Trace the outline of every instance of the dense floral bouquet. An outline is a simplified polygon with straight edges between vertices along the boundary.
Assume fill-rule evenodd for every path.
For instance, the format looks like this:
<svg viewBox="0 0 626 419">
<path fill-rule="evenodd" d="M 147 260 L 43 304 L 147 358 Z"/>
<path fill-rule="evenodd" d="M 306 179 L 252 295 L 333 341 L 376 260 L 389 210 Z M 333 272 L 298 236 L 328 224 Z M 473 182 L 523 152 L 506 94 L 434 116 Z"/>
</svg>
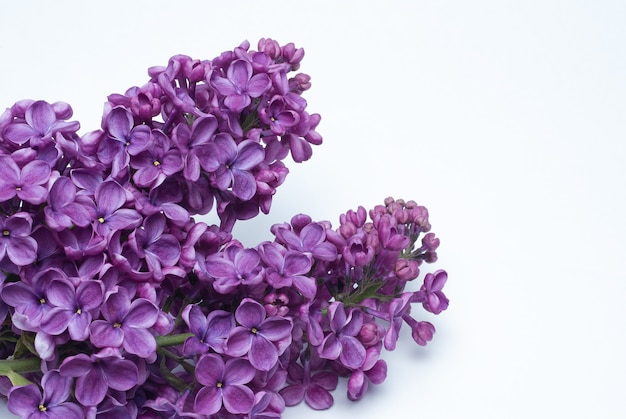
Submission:
<svg viewBox="0 0 626 419">
<path fill-rule="evenodd" d="M 304 50 L 263 38 L 254 52 L 246 43 L 211 60 L 201 61 L 182 55 L 173 56 L 166 67 L 150 67 L 148 83 L 108 97 L 100 129 L 80 136 L 69 104 L 27 100 L 18 102 L 0 116 L 0 365 L 0 389 L 8 398 L 8 410 L 24 418 L 155 418 L 160 417 L 279 418 L 286 407 L 304 401 L 315 410 L 329 408 L 339 377 L 347 377 L 347 397 L 360 400 L 370 383 L 382 383 L 387 371 L 380 352 L 394 350 L 402 324 L 407 323 L 417 344 L 424 345 L 433 337 L 433 325 L 410 316 L 413 303 L 437 315 L 449 305 L 442 291 L 448 275 L 441 270 L 425 274 L 420 290 L 407 292 L 404 285 L 418 277 L 420 264 L 434 262 L 439 241 L 430 230 L 427 210 L 414 202 L 390 199 L 367 212 L 363 207 L 341 214 L 338 229 L 301 214 L 271 228 L 275 239 L 248 249 L 230 235 L 235 222 L 269 212 L 273 194 L 289 172 L 282 161 L 289 155 L 297 162 L 306 161 L 323 138 L 315 131 L 321 117 L 307 112 L 302 93 L 311 86 L 306 74 L 289 75 L 298 69 Z M 219 215 L 220 227 L 193 219 L 213 210 Z"/>
</svg>

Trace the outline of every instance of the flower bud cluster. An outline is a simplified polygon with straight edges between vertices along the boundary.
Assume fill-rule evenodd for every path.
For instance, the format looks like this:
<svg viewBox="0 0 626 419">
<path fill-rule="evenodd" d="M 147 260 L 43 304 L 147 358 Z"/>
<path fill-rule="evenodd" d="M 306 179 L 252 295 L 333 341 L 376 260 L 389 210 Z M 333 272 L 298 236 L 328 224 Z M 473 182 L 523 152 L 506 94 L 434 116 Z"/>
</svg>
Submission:
<svg viewBox="0 0 626 419">
<path fill-rule="evenodd" d="M 20 101 L 0 115 L 0 356 L 0 389 L 8 395 L 8 409 L 18 416 L 154 418 L 163 417 L 232 418 L 280 417 L 285 408 L 304 401 L 314 409 L 329 409 L 340 376 L 348 380 L 348 399 L 359 400 L 371 385 L 383 382 L 388 370 L 382 354 L 395 348 L 402 325 L 406 322 L 416 343 L 424 345 L 433 338 L 434 325 L 411 315 L 412 304 L 436 315 L 447 308 L 448 300 L 441 290 L 448 278 L 444 270 L 426 273 L 418 290 L 409 292 L 405 285 L 419 277 L 422 263 L 434 263 L 439 240 L 430 231 L 427 209 L 411 201 L 388 199 L 368 212 L 362 207 L 341 215 L 338 228 L 301 214 L 271 228 L 276 239 L 248 248 L 231 236 L 234 222 L 269 212 L 273 195 L 289 173 L 283 161 L 288 156 L 298 163 L 309 159 L 322 138 L 315 130 L 321 117 L 307 112 L 303 94 L 311 85 L 309 75 L 298 73 L 304 50 L 261 38 L 255 52 L 247 42 L 211 60 L 201 61 L 177 54 L 164 67 L 150 67 L 148 83 L 108 97 L 100 129 L 80 135 L 69 104 L 29 100 Z M 192 218 L 215 210 L 221 225 L 208 225 Z"/>
</svg>

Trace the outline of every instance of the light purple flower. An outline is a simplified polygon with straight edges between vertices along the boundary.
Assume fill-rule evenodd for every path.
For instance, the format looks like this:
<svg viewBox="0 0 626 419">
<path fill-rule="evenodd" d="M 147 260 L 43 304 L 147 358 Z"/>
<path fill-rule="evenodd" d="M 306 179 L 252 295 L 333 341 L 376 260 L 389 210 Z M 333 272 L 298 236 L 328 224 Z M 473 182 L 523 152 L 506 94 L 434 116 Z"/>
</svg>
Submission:
<svg viewBox="0 0 626 419">
<path fill-rule="evenodd" d="M 360 332 L 363 321 L 363 312 L 355 308 L 351 308 L 346 311 L 342 302 L 334 302 L 329 305 L 328 310 L 331 332 L 326 336 L 318 349 L 320 357 L 332 360 L 338 359 L 345 366 L 349 368 L 354 369 L 361 367 L 365 360 L 366 351 L 364 347 L 356 337 Z"/>
<path fill-rule="evenodd" d="M 0 156 L 0 201 L 6 201 L 16 196 L 20 199 L 36 205 L 40 204 L 46 200 L 48 191 L 44 185 L 48 182 L 51 174 L 51 168 L 45 161 L 39 160 L 33 160 L 27 163 L 20 169 L 14 160 L 9 156 Z"/>
<path fill-rule="evenodd" d="M 260 371 L 269 371 L 278 362 L 278 356 L 282 354 L 291 342 L 292 321 L 288 318 L 275 316 L 266 318 L 266 312 L 263 306 L 251 298 L 244 298 L 235 312 L 235 318 L 240 326 L 235 327 L 231 332 L 226 342 L 225 349 L 226 354 L 237 357 L 247 354 L 251 365 Z"/>
<path fill-rule="evenodd" d="M 197 381 L 203 385 L 195 399 L 195 411 L 207 415 L 212 415 L 216 413 L 224 406 L 227 411 L 234 414 L 242 414 L 250 412 L 255 401 L 254 394 L 250 388 L 245 385 L 251 381 L 255 374 L 255 370 L 247 360 L 239 358 L 229 359 L 224 362 L 221 356 L 214 354 L 206 354 L 201 357 L 196 366 L 195 373 Z"/>
<path fill-rule="evenodd" d="M 148 358 L 156 352 L 156 340 L 149 330 L 157 321 L 159 310 L 153 303 L 143 298 L 136 299 L 132 302 L 122 287 L 118 292 L 109 295 L 101 309 L 101 314 L 104 320 L 94 320 L 90 326 L 90 340 L 96 347 L 105 348 L 117 348 L 122 347 L 128 352 L 144 358 Z"/>
<path fill-rule="evenodd" d="M 126 391 L 138 384 L 139 376 L 137 365 L 132 361 L 103 353 L 91 355 L 80 354 L 66 358 L 61 364 L 59 370 L 61 375 L 65 377 L 76 377 L 75 396 L 79 403 L 85 406 L 95 406 L 104 400 L 109 390 Z"/>
<path fill-rule="evenodd" d="M 235 112 L 240 112 L 251 103 L 251 98 L 256 98 L 262 95 L 271 85 L 271 81 L 268 75 L 264 73 L 252 75 L 253 71 L 252 66 L 248 61 L 242 60 L 235 60 L 229 66 L 225 78 L 217 76 L 212 78 L 212 83 L 219 93 L 225 96 L 224 103 L 229 109 Z"/>
<path fill-rule="evenodd" d="M 13 263 L 18 266 L 25 266 L 34 262 L 37 258 L 37 250 L 38 246 L 36 240 L 30 236 L 32 225 L 32 218 L 28 213 L 20 212 L 5 218 L 0 216 L 0 262 L 6 257 Z"/>
<path fill-rule="evenodd" d="M 84 418 L 84 412 L 77 404 L 66 401 L 70 396 L 73 379 L 61 376 L 57 370 L 51 370 L 44 374 L 41 383 L 43 391 L 43 397 L 40 389 L 34 384 L 13 387 L 8 394 L 8 400 L 7 407 L 10 412 L 23 418 L 36 419 L 79 419 Z"/>
</svg>

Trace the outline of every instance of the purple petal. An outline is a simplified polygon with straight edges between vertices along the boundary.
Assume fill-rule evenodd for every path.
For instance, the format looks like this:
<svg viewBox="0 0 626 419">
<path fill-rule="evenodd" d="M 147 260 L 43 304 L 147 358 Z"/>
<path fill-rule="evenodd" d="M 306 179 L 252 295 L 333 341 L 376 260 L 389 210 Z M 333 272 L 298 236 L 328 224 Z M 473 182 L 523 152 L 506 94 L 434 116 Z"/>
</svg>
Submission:
<svg viewBox="0 0 626 419">
<path fill-rule="evenodd" d="M 224 103 L 229 109 L 235 112 L 239 112 L 246 108 L 251 102 L 250 96 L 246 94 L 231 94 L 225 98 Z"/>
<path fill-rule="evenodd" d="M 339 338 L 341 345 L 341 352 L 339 358 L 342 364 L 352 369 L 356 369 L 362 366 L 365 360 L 366 351 L 362 344 L 355 337 L 349 336 L 342 336 Z"/>
<path fill-rule="evenodd" d="M 86 341 L 89 337 L 89 326 L 92 320 L 91 316 L 88 312 L 84 312 L 80 314 L 75 313 L 70 319 L 67 329 L 71 338 L 76 341 Z"/>
<path fill-rule="evenodd" d="M 110 136 L 118 141 L 125 143 L 133 125 L 133 119 L 131 113 L 122 107 L 115 107 L 110 113 L 107 118 L 107 129 Z"/>
<path fill-rule="evenodd" d="M 278 341 L 286 338 L 291 335 L 292 327 L 292 323 L 288 318 L 278 317 L 270 317 L 263 322 L 258 328 L 258 333 L 259 333 L 266 338 L 271 341 Z"/>
<path fill-rule="evenodd" d="M 124 289 L 120 289 L 120 291 L 109 295 L 107 298 L 105 303 L 102 307 L 102 313 L 105 319 L 111 322 L 121 322 L 127 314 L 130 309 L 131 304 L 129 299 Z"/>
<path fill-rule="evenodd" d="M 238 152 L 235 165 L 237 169 L 244 170 L 249 170 L 254 168 L 264 160 L 265 155 L 263 149 L 261 145 L 251 140 L 244 140 L 238 147 Z"/>
<path fill-rule="evenodd" d="M 53 108 L 50 104 L 44 101 L 36 101 L 25 111 L 25 119 L 27 123 L 41 134 L 46 134 L 50 127 L 56 122 L 57 118 Z"/>
<path fill-rule="evenodd" d="M 224 369 L 224 376 L 223 380 L 230 385 L 231 384 L 245 384 L 250 382 L 255 376 L 256 372 L 252 365 L 246 359 L 237 358 L 236 359 L 232 359 L 226 362 Z"/>
<path fill-rule="evenodd" d="M 249 329 L 259 327 L 265 319 L 266 315 L 266 312 L 263 306 L 254 300 L 246 297 L 240 304 L 235 313 L 235 317 L 238 323 Z"/>
<path fill-rule="evenodd" d="M 228 96 L 236 93 L 236 89 L 232 82 L 226 78 L 220 77 L 215 77 L 211 80 L 213 85 L 216 89 L 221 95 Z"/>
<path fill-rule="evenodd" d="M 27 384 L 29 385 L 20 386 L 11 388 L 8 394 L 8 398 L 7 407 L 10 412 L 21 417 L 27 418 L 34 412 L 38 404 L 41 403 L 42 397 L 40 390 L 35 384 Z"/>
<path fill-rule="evenodd" d="M 112 357 L 103 359 L 100 365 L 110 387 L 115 390 L 122 391 L 126 391 L 131 389 L 138 383 L 139 377 L 139 373 L 136 365 L 133 361 Z"/>
<path fill-rule="evenodd" d="M 181 316 L 190 329 L 190 332 L 199 337 L 203 339 L 207 329 L 207 319 L 204 315 L 201 309 L 196 305 L 188 305 L 182 312 Z"/>
<path fill-rule="evenodd" d="M 222 391 L 215 386 L 210 387 L 202 387 L 196 396 L 194 403 L 194 408 L 195 412 L 206 415 L 212 415 L 218 412 L 222 406 Z"/>
<path fill-rule="evenodd" d="M 89 356 L 82 354 L 66 358 L 62 363 L 60 367 L 60 375 L 68 377 L 77 377 L 85 375 L 92 367 L 92 362 Z"/>
<path fill-rule="evenodd" d="M 115 327 L 113 323 L 101 320 L 94 320 L 90 326 L 90 341 L 96 346 L 102 348 L 108 347 L 117 348 L 123 345 L 122 344 L 124 339 L 124 331 L 122 331 L 120 327 Z"/>
<path fill-rule="evenodd" d="M 153 335 L 148 331 L 149 330 L 131 327 L 123 327 L 124 333 L 123 347 L 128 352 L 139 356 L 143 358 L 147 358 L 151 355 L 154 354 L 157 348 L 156 341 Z"/>
<path fill-rule="evenodd" d="M 248 83 L 250 79 L 252 72 L 252 67 L 250 63 L 244 60 L 236 60 L 231 63 L 227 71 L 227 77 L 236 87 L 240 89 L 244 89 Z"/>
<path fill-rule="evenodd" d="M 235 327 L 230 334 L 225 344 L 224 348 L 226 353 L 231 356 L 238 357 L 243 355 L 247 353 L 250 349 L 252 342 L 253 336 L 250 329 L 242 327 Z"/>
<path fill-rule="evenodd" d="M 338 376 L 336 373 L 328 371 L 322 371 L 317 373 L 311 377 L 311 381 L 321 386 L 325 389 L 330 391 L 335 390 L 338 384 Z"/>
<path fill-rule="evenodd" d="M 247 85 L 247 92 L 251 97 L 256 98 L 262 95 L 271 85 L 271 81 L 268 75 L 263 73 L 261 73 L 253 76 L 249 81 Z"/>
<path fill-rule="evenodd" d="M 44 390 L 45 400 L 47 403 L 55 405 L 66 401 L 70 394 L 72 385 L 72 378 L 61 376 L 57 370 L 51 370 L 45 374 L 42 380 L 42 386 Z"/>
<path fill-rule="evenodd" d="M 249 172 L 236 169 L 232 169 L 231 173 L 233 182 L 232 187 L 232 192 L 239 198 L 244 201 L 248 201 L 253 197 L 256 192 L 256 181 L 253 175 Z"/>
<path fill-rule="evenodd" d="M 48 181 L 50 177 L 51 171 L 50 166 L 46 162 L 39 160 L 34 160 L 24 166 L 21 172 L 21 179 L 24 185 L 40 185 Z"/>
<path fill-rule="evenodd" d="M 117 183 L 113 181 L 107 181 L 100 184 L 100 185 L 95 192 L 95 199 L 100 210 L 107 214 L 111 214 L 122 206 L 126 201 L 126 195 L 122 187 Z"/>
<path fill-rule="evenodd" d="M 197 381 L 206 386 L 211 386 L 215 387 L 217 383 L 221 382 L 223 380 L 225 367 L 224 362 L 220 356 L 215 354 L 208 354 L 202 356 L 196 365 L 195 374 Z"/>
<path fill-rule="evenodd" d="M 16 144 L 21 145 L 30 139 L 32 137 L 40 134 L 30 126 L 26 124 L 22 123 L 17 123 L 9 125 L 4 129 L 3 134 L 6 139 Z"/>
<path fill-rule="evenodd" d="M 26 266 L 34 263 L 37 258 L 37 241 L 31 237 L 15 237 L 10 240 L 10 244 L 6 250 L 7 257 L 16 265 L 21 266 Z"/>
<path fill-rule="evenodd" d="M 158 316 L 159 310 L 153 303 L 145 299 L 141 298 L 132 302 L 128 312 L 125 317 L 124 322 L 124 326 L 128 326 L 140 328 L 148 328 L 154 325 Z"/>
<path fill-rule="evenodd" d="M 229 385 L 223 388 L 223 403 L 227 411 L 234 414 L 241 414 L 250 412 L 254 403 L 254 394 L 250 388 L 242 385 Z"/>
<path fill-rule="evenodd" d="M 278 350 L 274 344 L 262 336 L 253 336 L 251 347 L 248 353 L 248 357 L 251 364 L 260 371 L 268 371 L 276 365 L 278 358 Z"/>
<path fill-rule="evenodd" d="M 65 308 L 55 307 L 50 310 L 42 321 L 40 326 L 42 331 L 48 334 L 53 335 L 58 335 L 65 331 L 73 315 L 73 312 Z"/>
<path fill-rule="evenodd" d="M 69 308 L 73 308 L 75 301 L 75 290 L 73 285 L 68 280 L 56 279 L 51 281 L 47 290 L 47 297 L 51 304 L 58 307 Z"/>
<path fill-rule="evenodd" d="M 322 410 L 330 408 L 333 404 L 334 400 L 331 394 L 327 390 L 320 386 L 312 383 L 308 387 L 304 398 L 306 403 L 312 408 L 316 410 Z"/>
<path fill-rule="evenodd" d="M 101 305 L 103 298 L 103 287 L 102 282 L 93 280 L 87 280 L 80 283 L 76 291 L 76 299 L 83 310 L 92 310 L 97 308 Z"/>
<path fill-rule="evenodd" d="M 302 385 L 290 385 L 280 390 L 280 394 L 283 398 L 286 406 L 294 406 L 300 403 L 304 399 L 305 393 L 305 387 Z"/>
<path fill-rule="evenodd" d="M 336 359 L 340 356 L 342 349 L 341 344 L 334 334 L 328 334 L 324 339 L 318 349 L 320 357 L 332 360 Z"/>
<path fill-rule="evenodd" d="M 108 386 L 100 369 L 91 369 L 85 375 L 81 376 L 76 380 L 75 393 L 76 400 L 85 406 L 94 406 L 100 403 L 105 397 L 108 390 Z"/>
</svg>

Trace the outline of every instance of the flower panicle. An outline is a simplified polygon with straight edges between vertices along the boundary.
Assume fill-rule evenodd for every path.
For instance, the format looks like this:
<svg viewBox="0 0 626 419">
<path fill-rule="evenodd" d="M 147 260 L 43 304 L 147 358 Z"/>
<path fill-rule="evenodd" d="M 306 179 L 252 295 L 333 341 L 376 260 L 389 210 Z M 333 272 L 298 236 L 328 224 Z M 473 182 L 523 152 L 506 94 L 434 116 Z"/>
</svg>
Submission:
<svg viewBox="0 0 626 419">
<path fill-rule="evenodd" d="M 424 346 L 433 338 L 434 326 L 410 311 L 419 305 L 430 314 L 440 314 L 450 303 L 442 290 L 448 277 L 443 269 L 421 275 L 422 264 L 436 262 L 439 239 L 432 233 L 426 208 L 411 201 L 389 199 L 368 211 L 363 206 L 340 215 L 338 226 L 300 214 L 271 228 L 275 239 L 247 248 L 231 234 L 235 223 L 270 211 L 273 196 L 288 174 L 286 157 L 298 163 L 308 160 L 322 139 L 316 130 L 321 116 L 308 111 L 304 94 L 312 86 L 309 75 L 298 72 L 305 51 L 264 37 L 254 51 L 247 42 L 208 61 L 175 54 L 165 66 L 149 68 L 147 83 L 107 97 L 100 128 L 81 135 L 68 103 L 22 100 L 0 114 L 0 374 L 10 381 L 0 389 L 8 398 L 8 410 L 22 418 L 37 415 L 71 418 L 99 416 L 144 418 L 163 417 L 281 417 L 285 408 L 304 401 L 315 410 L 330 408 L 339 379 L 346 378 L 348 399 L 361 399 L 370 385 L 383 383 L 388 373 L 383 351 L 394 351 L 402 325 L 407 324 L 416 343 Z M 209 225 L 194 218 L 215 211 L 220 225 Z M 409 289 L 417 278 L 423 278 L 422 284 Z"/>
</svg>

